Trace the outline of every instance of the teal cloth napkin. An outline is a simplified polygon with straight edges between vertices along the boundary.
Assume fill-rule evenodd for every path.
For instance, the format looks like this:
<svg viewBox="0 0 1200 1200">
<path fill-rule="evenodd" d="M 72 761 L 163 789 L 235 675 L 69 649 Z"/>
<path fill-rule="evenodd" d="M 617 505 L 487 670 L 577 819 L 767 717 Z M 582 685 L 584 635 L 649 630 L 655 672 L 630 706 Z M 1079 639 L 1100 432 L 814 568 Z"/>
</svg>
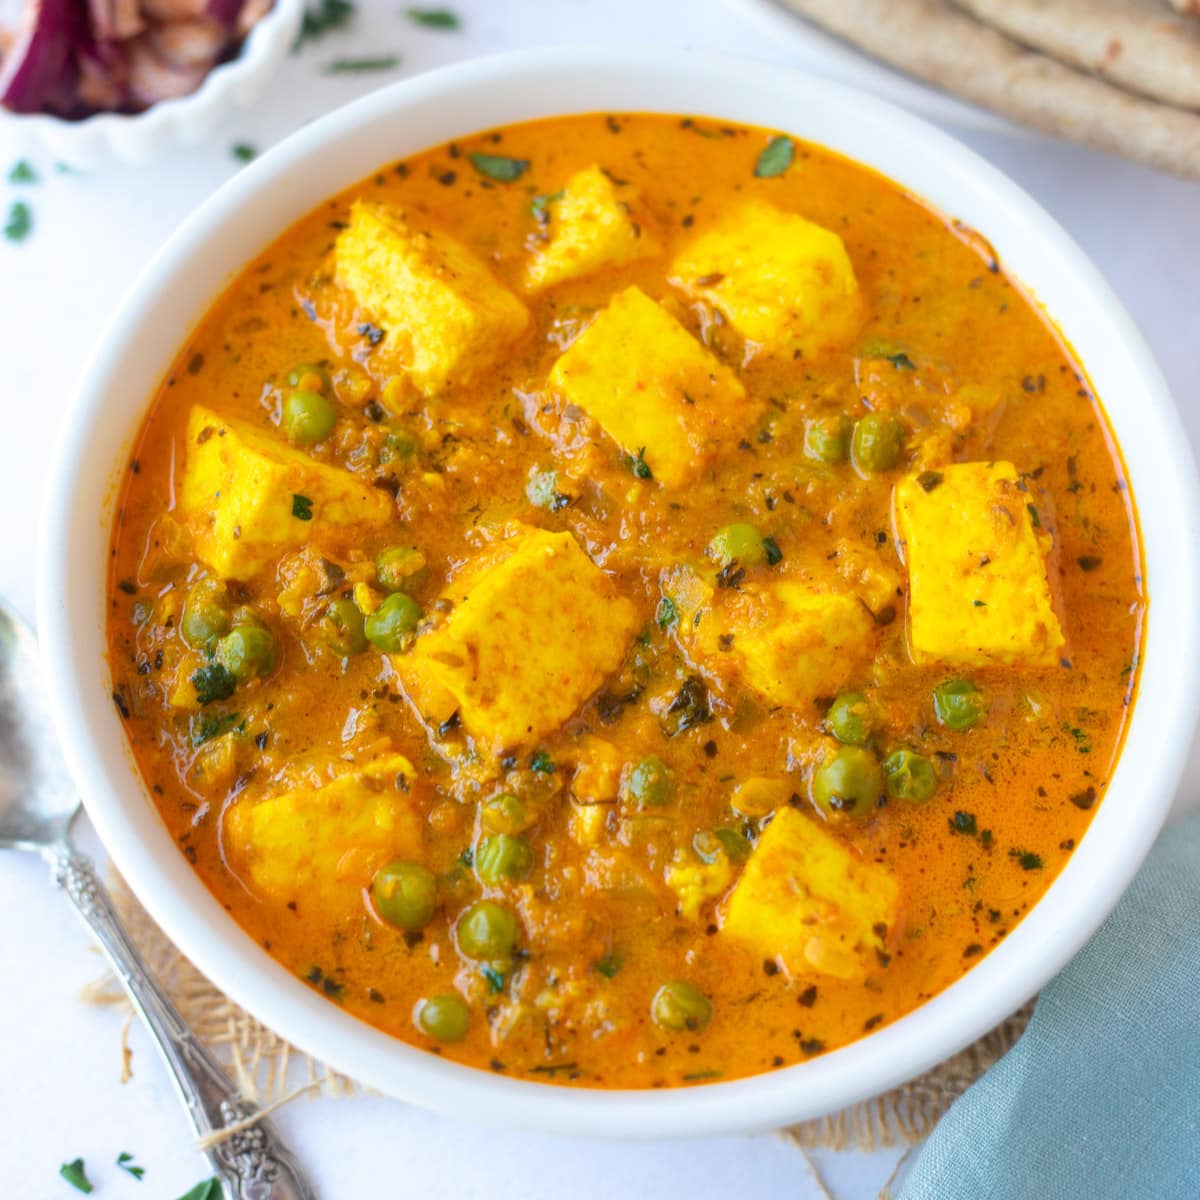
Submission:
<svg viewBox="0 0 1200 1200">
<path fill-rule="evenodd" d="M 1039 997 L 1030 1025 L 1016 1046 L 953 1105 L 919 1153 L 903 1184 L 900 1200 L 1198 1200 L 1200 1196 L 1200 812 L 1165 829 L 1131 888 L 1092 940 Z"/>
</svg>

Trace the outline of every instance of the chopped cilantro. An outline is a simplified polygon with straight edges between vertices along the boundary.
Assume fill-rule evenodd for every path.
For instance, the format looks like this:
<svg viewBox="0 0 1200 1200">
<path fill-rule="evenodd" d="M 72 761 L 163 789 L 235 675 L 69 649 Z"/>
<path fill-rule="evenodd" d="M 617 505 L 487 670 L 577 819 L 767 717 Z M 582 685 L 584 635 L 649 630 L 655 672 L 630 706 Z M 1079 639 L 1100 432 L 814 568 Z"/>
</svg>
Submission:
<svg viewBox="0 0 1200 1200">
<path fill-rule="evenodd" d="M 767 566 L 774 566 L 783 560 L 783 554 L 774 537 L 768 536 L 762 539 L 762 543 L 766 559 Z"/>
<path fill-rule="evenodd" d="M 19 160 L 11 169 L 8 175 L 8 182 L 14 184 L 32 184 L 38 182 L 37 173 L 29 162 L 25 160 Z"/>
<path fill-rule="evenodd" d="M 371 72 L 392 70 L 398 67 L 401 61 L 397 55 L 383 55 L 374 57 L 339 59 L 329 63 L 325 70 L 325 74 L 332 75 L 355 74 Z"/>
<path fill-rule="evenodd" d="M 318 966 L 313 966 L 303 978 L 311 985 L 325 995 L 339 1002 L 343 1000 L 345 992 L 345 984 L 336 981 Z M 223 1200 L 223 1193 L 219 1191 L 215 1194 L 218 1200 Z M 180 1200 L 187 1200 L 186 1196 Z"/>
<path fill-rule="evenodd" d="M 794 145 L 790 138 L 780 135 L 771 139 L 758 157 L 754 170 L 754 175 L 759 178 L 771 178 L 783 174 L 792 164 L 794 157 Z"/>
<path fill-rule="evenodd" d="M 1064 723 L 1062 727 L 1064 731 L 1068 733 L 1074 741 L 1076 750 L 1082 754 L 1089 754 L 1092 748 L 1089 736 L 1086 731 L 1080 728 Z"/>
<path fill-rule="evenodd" d="M 674 626 L 678 620 L 678 610 L 675 601 L 670 597 L 663 597 L 658 607 L 656 618 L 659 628 L 664 631 Z"/>
<path fill-rule="evenodd" d="M 213 702 L 227 700 L 233 695 L 237 684 L 237 678 L 220 662 L 212 662 L 196 670 L 189 679 L 195 691 L 198 702 L 203 706 Z"/>
<path fill-rule="evenodd" d="M 707 689 L 703 680 L 698 675 L 689 675 L 684 680 L 679 691 L 669 704 L 661 722 L 664 733 L 668 736 L 673 737 L 712 719 Z"/>
<path fill-rule="evenodd" d="M 950 831 L 969 836 L 974 836 L 977 831 L 977 824 L 974 814 L 962 811 L 956 811 L 950 821 Z"/>
<path fill-rule="evenodd" d="M 1028 871 L 1041 869 L 1043 865 L 1042 859 L 1035 853 L 1014 848 L 1009 851 L 1010 857 L 1015 858 L 1022 869 Z"/>
<path fill-rule="evenodd" d="M 238 712 L 219 714 L 205 711 L 192 720 L 190 732 L 192 744 L 195 748 L 232 731 L 245 732 L 245 721 Z"/>
<path fill-rule="evenodd" d="M 653 473 L 645 458 L 645 446 L 638 448 L 636 456 L 626 455 L 622 456 L 622 462 L 638 479 L 647 480 L 653 479 Z"/>
<path fill-rule="evenodd" d="M 556 768 L 554 763 L 546 751 L 539 750 L 532 755 L 530 763 L 530 770 L 537 773 L 549 774 L 554 772 Z"/>
<path fill-rule="evenodd" d="M 350 23 L 355 14 L 356 6 L 349 0 L 319 0 L 314 8 L 307 8 L 304 14 L 300 33 L 294 48 L 298 49 L 307 42 L 317 40 L 326 34 L 343 28 Z"/>
<path fill-rule="evenodd" d="M 505 978 L 503 973 L 490 964 L 484 964 L 480 969 L 481 974 L 487 982 L 490 992 L 494 994 L 500 993 L 503 989 L 505 984 Z"/>
<path fill-rule="evenodd" d="M 238 143 L 232 146 L 231 151 L 232 156 L 238 161 L 242 163 L 248 163 L 254 159 L 257 155 L 257 149 L 252 145 L 248 143 Z"/>
<path fill-rule="evenodd" d="M 520 178 L 530 166 L 529 160 L 489 154 L 481 152 L 472 152 L 467 156 L 472 165 L 481 175 L 499 182 L 513 182 Z"/>
<path fill-rule="evenodd" d="M 622 963 L 620 958 L 614 954 L 611 953 L 598 960 L 593 964 L 596 971 L 606 978 L 611 979 L 617 974 L 621 967 Z"/>
<path fill-rule="evenodd" d="M 474 864 L 474 850 L 470 847 L 465 847 L 458 857 L 457 862 L 465 868 L 471 868 Z"/>
<path fill-rule="evenodd" d="M 292 516 L 303 521 L 307 521 L 311 520 L 313 515 L 312 510 L 313 501 L 309 498 L 300 494 L 293 494 Z"/>
<path fill-rule="evenodd" d="M 23 202 L 17 201 L 11 206 L 4 229 L 5 238 L 11 242 L 18 243 L 24 241 L 32 231 L 33 225 L 32 213 L 28 205 Z"/>
<path fill-rule="evenodd" d="M 1037 508 L 1032 504 L 1026 505 L 1032 525 L 1034 529 L 1040 529 L 1042 526 Z"/>
<path fill-rule="evenodd" d="M 145 1168 L 139 1165 L 134 1162 L 134 1156 L 128 1152 L 123 1151 L 117 1156 L 116 1165 L 140 1182 L 145 1176 Z"/>
<path fill-rule="evenodd" d="M 459 30 L 462 24 L 460 17 L 454 12 L 446 9 L 431 9 L 414 7 L 407 10 L 407 16 L 413 23 L 423 27 L 442 30 Z"/>
<path fill-rule="evenodd" d="M 93 1186 L 86 1177 L 84 1160 L 80 1157 L 72 1161 L 61 1165 L 59 1175 L 81 1193 L 90 1194 L 93 1190 Z"/>
<path fill-rule="evenodd" d="M 930 493 L 938 487 L 944 480 L 944 475 L 940 472 L 930 470 L 921 472 L 917 478 L 917 482 L 926 493 Z"/>
</svg>

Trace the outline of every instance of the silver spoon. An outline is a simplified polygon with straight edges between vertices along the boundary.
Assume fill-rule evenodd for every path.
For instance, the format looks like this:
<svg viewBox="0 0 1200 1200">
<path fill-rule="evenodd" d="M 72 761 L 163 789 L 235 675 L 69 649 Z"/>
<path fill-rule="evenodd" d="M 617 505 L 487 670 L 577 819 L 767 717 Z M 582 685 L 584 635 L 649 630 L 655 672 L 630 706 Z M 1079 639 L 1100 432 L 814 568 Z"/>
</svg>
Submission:
<svg viewBox="0 0 1200 1200">
<path fill-rule="evenodd" d="M 37 852 L 50 863 L 55 881 L 69 896 L 108 956 L 117 975 L 153 1038 L 198 1135 L 205 1136 L 254 1116 L 257 1107 L 242 1099 L 215 1058 L 194 1035 L 146 967 L 122 925 L 90 859 L 71 846 L 70 830 L 81 810 L 55 741 L 34 636 L 18 615 L 0 599 L 0 847 Z M 317 1200 L 292 1153 L 284 1146 L 272 1124 L 264 1119 L 233 1134 L 206 1153 L 230 1200 Z"/>
</svg>

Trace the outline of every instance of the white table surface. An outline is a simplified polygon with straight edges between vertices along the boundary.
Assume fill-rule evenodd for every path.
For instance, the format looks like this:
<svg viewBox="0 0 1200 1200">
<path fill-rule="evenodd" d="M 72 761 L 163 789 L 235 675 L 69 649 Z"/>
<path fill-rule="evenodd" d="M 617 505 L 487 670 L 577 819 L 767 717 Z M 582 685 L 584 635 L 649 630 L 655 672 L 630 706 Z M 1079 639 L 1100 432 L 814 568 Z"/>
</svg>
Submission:
<svg viewBox="0 0 1200 1200">
<path fill-rule="evenodd" d="M 37 518 L 46 465 L 67 396 L 115 304 L 150 256 L 190 209 L 238 169 L 229 147 L 243 140 L 264 148 L 308 119 L 384 81 L 378 76 L 322 77 L 319 64 L 347 54 L 400 52 L 406 74 L 479 53 L 550 43 L 678 43 L 785 61 L 797 61 L 803 49 L 717 0 L 451 0 L 466 26 L 455 35 L 414 29 L 403 18 L 400 0 L 361 0 L 358 30 L 313 46 L 292 60 L 253 113 L 232 118 L 210 147 L 179 154 L 148 168 L 61 175 L 40 161 L 41 185 L 19 191 L 34 209 L 36 232 L 23 246 L 0 246 L 0 593 L 32 617 Z M 139 1028 L 132 1031 L 134 1079 L 120 1085 L 119 1015 L 82 1006 L 75 993 L 98 974 L 100 963 L 67 903 L 53 892 L 40 862 L 0 857 L 0 913 L 4 914 L 0 972 L 0 1138 L 6 1196 L 49 1199 L 76 1194 L 56 1176 L 59 1163 L 83 1155 L 100 1198 L 171 1200 L 207 1174 L 170 1088 Z M 277 1121 L 305 1159 L 324 1200 L 392 1194 L 424 1200 L 440 1197 L 704 1197 L 735 1194 L 803 1200 L 823 1194 L 797 1150 L 772 1137 L 618 1145 L 480 1130 L 376 1097 L 296 1102 Z M 1200 189 L 1126 163 L 1040 138 L 1011 139 L 975 132 L 962 136 L 1039 198 L 1098 262 L 1146 334 L 1183 408 L 1193 446 L 1200 444 L 1197 356 L 1200 351 Z M 836 1200 L 876 1196 L 896 1161 L 895 1150 L 869 1155 L 820 1151 L 811 1156 Z M 17 153 L 0 124 L 0 212 L 20 193 L 1 182 Z M 131 1151 L 148 1172 L 140 1185 L 112 1165 L 119 1151 Z"/>
</svg>

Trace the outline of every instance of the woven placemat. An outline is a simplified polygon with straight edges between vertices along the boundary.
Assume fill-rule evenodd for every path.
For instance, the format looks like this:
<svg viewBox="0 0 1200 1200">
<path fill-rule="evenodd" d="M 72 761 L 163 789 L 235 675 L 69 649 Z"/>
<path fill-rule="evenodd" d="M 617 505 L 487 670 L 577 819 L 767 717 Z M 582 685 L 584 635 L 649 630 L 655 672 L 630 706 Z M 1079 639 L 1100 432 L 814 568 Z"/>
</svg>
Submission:
<svg viewBox="0 0 1200 1200">
<path fill-rule="evenodd" d="M 244 1011 L 206 979 L 168 939 L 120 880 L 112 879 L 112 896 L 131 938 L 192 1029 L 222 1061 L 247 1100 L 259 1105 L 264 1116 L 301 1095 L 348 1096 L 367 1089 L 301 1052 Z M 889 1092 L 833 1114 L 782 1129 L 779 1133 L 803 1149 L 868 1150 L 911 1145 L 924 1138 L 956 1099 L 1015 1044 L 1028 1023 L 1032 1002 L 972 1045 L 925 1074 Z M 126 1032 L 134 1015 L 123 990 L 110 972 L 83 990 L 84 1002 L 121 1008 L 127 1011 Z M 123 1032 L 121 1040 L 121 1079 L 132 1074 L 131 1055 Z"/>
</svg>

